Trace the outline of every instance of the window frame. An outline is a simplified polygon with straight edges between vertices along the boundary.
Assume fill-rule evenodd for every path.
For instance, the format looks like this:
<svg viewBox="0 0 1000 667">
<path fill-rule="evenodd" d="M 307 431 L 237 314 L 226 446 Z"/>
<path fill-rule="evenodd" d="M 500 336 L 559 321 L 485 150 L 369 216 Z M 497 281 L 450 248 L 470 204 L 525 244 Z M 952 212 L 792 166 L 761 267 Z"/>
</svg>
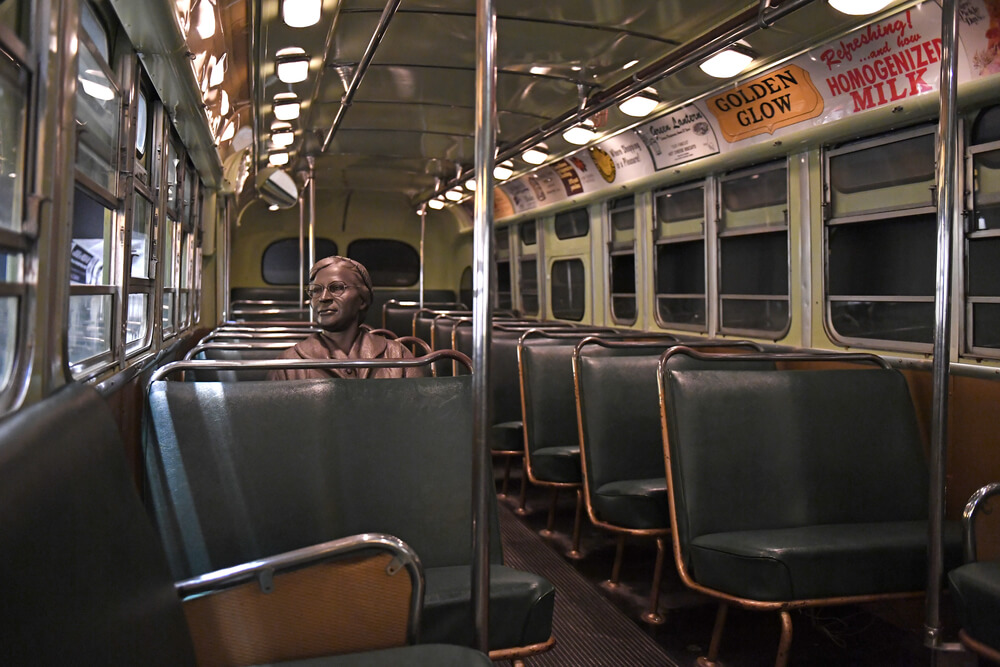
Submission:
<svg viewBox="0 0 1000 667">
<path fill-rule="evenodd" d="M 633 325 L 638 321 L 638 276 L 636 256 L 637 241 L 639 225 L 638 216 L 640 209 L 635 192 L 630 194 L 606 200 L 603 205 L 607 238 L 606 247 L 606 294 L 608 311 L 614 324 Z M 630 256 L 632 260 L 632 292 L 614 292 L 614 257 Z M 614 213 L 631 211 L 632 221 L 630 232 L 631 239 L 615 241 Z M 631 299 L 633 315 L 629 317 L 621 317 L 615 309 L 616 299 Z M 627 204 L 622 203 L 629 200 Z"/>
<path fill-rule="evenodd" d="M 822 149 L 823 181 L 822 249 L 823 277 L 823 323 L 830 340 L 842 346 L 927 354 L 933 350 L 933 343 L 846 335 L 837 331 L 834 322 L 834 303 L 929 304 L 932 314 L 931 327 L 933 331 L 934 292 L 927 296 L 854 294 L 848 295 L 832 295 L 831 256 L 831 230 L 841 226 L 873 224 L 937 214 L 937 196 L 935 185 L 931 185 L 929 201 L 908 203 L 897 206 L 883 206 L 835 215 L 831 160 L 843 155 L 873 149 L 930 135 L 936 138 L 937 124 L 924 123 L 899 130 L 890 130 L 874 136 Z M 932 150 L 932 174 L 937 167 L 933 162 L 937 158 Z M 936 178 L 932 175 L 932 181 L 936 185 Z"/>
<path fill-rule="evenodd" d="M 964 313 L 963 322 L 965 328 L 961 351 L 965 354 L 983 358 L 1000 359 L 1000 347 L 990 347 L 975 344 L 976 305 L 1000 306 L 1000 294 L 993 296 L 971 296 L 971 265 L 973 244 L 995 238 L 994 243 L 1000 243 L 1000 228 L 994 229 L 977 230 L 973 228 L 974 213 L 979 210 L 980 202 L 977 198 L 977 181 L 975 173 L 975 159 L 979 154 L 996 152 L 1000 156 L 1000 139 L 980 144 L 972 144 L 971 137 L 966 148 L 964 169 L 966 197 L 964 203 L 962 233 L 962 261 L 961 300 Z M 1000 210 L 1000 187 L 991 193 L 984 205 Z"/>
<path fill-rule="evenodd" d="M 708 311 L 709 307 L 708 280 L 708 249 L 707 234 L 709 210 L 707 199 L 709 182 L 706 178 L 656 190 L 652 194 L 653 280 L 654 289 L 653 306 L 654 319 L 660 327 L 704 333 L 708 332 Z M 675 245 L 687 245 L 700 242 L 702 247 L 702 292 L 659 292 L 660 247 Z M 702 209 L 700 232 L 689 232 L 667 235 L 664 226 L 672 223 L 660 219 L 659 213 L 660 197 L 695 190 L 701 190 Z M 701 324 L 666 320 L 661 314 L 660 305 L 661 299 L 692 300 L 701 298 L 704 322 Z"/>
</svg>

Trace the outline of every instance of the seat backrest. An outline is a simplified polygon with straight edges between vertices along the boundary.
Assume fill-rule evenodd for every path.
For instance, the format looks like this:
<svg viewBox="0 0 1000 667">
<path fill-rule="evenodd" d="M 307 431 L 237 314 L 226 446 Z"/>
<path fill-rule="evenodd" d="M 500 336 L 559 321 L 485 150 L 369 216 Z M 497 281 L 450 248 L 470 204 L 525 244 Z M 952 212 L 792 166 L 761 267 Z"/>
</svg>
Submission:
<svg viewBox="0 0 1000 667">
<path fill-rule="evenodd" d="M 548 447 L 575 446 L 579 443 L 572 363 L 573 352 L 580 338 L 534 338 L 528 337 L 519 346 L 519 364 L 526 445 L 529 452 Z"/>
<path fill-rule="evenodd" d="M 278 392 L 270 382 L 204 383 L 157 381 L 150 386 L 145 449 L 148 501 L 176 578 L 184 578 L 267 555 L 362 532 L 384 532 L 401 538 L 417 552 L 425 568 L 471 564 L 471 477 L 472 437 L 471 376 L 441 378 L 371 379 L 363 381 L 338 379 L 287 381 Z M 495 505 L 491 510 L 495 546 L 500 544 Z"/>
<path fill-rule="evenodd" d="M 161 547 L 145 513 L 125 461 L 123 441 L 106 403 L 93 388 L 72 383 L 40 402 L 17 412 L 0 423 L 0 664 L 194 665 L 195 659 L 184 616 Z"/>
<path fill-rule="evenodd" d="M 414 335 L 414 317 L 420 308 L 416 302 L 410 301 L 399 302 L 391 300 L 383 304 L 381 328 L 391 329 L 397 336 Z M 425 300 L 424 308 L 436 310 L 464 310 L 463 304 L 444 302 L 431 302 Z"/>
<path fill-rule="evenodd" d="M 269 360 L 278 358 L 287 348 L 277 347 L 217 347 L 213 346 L 200 349 L 193 356 L 193 360 L 234 361 L 257 360 Z M 265 369 L 230 370 L 224 369 L 194 369 L 187 371 L 185 378 L 189 380 L 200 381 L 224 381 L 228 382 L 265 380 L 269 371 Z"/>
<path fill-rule="evenodd" d="M 388 289 L 375 287 L 373 294 L 373 299 L 367 313 L 366 323 L 375 328 L 382 327 L 383 308 L 387 302 L 394 300 L 398 302 L 419 302 L 419 290 L 407 289 Z M 453 307 L 464 307 L 456 301 L 456 296 L 454 290 L 434 289 L 425 289 L 424 294 L 424 301 L 428 304 L 434 303 L 449 304 Z M 408 330 L 407 335 L 412 334 Z"/>
<path fill-rule="evenodd" d="M 739 370 L 669 369 L 663 374 L 665 418 L 679 541 L 684 559 L 690 540 L 703 534 L 758 529 L 775 529 L 809 525 L 926 519 L 926 464 L 912 402 L 904 377 L 896 370 Z"/>
</svg>

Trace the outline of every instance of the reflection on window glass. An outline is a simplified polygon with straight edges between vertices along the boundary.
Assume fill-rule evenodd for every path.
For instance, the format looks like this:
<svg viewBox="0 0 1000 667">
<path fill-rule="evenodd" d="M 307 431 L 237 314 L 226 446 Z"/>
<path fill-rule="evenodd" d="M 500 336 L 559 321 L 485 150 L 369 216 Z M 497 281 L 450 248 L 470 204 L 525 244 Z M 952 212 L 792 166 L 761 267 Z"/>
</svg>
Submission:
<svg viewBox="0 0 1000 667">
<path fill-rule="evenodd" d="M 26 97 L 27 82 L 25 73 L 10 58 L 0 58 L 0 227 L 19 232 L 21 228 L 24 186 L 24 150 L 26 131 Z"/>
<path fill-rule="evenodd" d="M 78 57 L 77 119 L 79 123 L 77 131 L 77 168 L 112 193 L 116 193 L 120 95 L 114 83 L 108 78 L 103 67 L 88 49 L 81 48 Z"/>
<path fill-rule="evenodd" d="M 138 278 L 148 278 L 150 273 L 149 269 L 150 264 L 152 205 L 146 198 L 137 193 L 134 200 L 131 239 L 131 276 Z"/>
<path fill-rule="evenodd" d="M 19 254 L 12 254 L 0 250 L 0 282 L 15 283 L 23 282 L 23 255 Z"/>
<path fill-rule="evenodd" d="M 147 331 L 147 320 L 146 315 L 147 309 L 148 295 L 143 293 L 134 293 L 128 295 L 126 322 L 126 345 L 132 347 L 134 343 L 140 343 L 145 340 Z"/>
<path fill-rule="evenodd" d="M 24 23 L 22 20 L 23 13 L 21 7 L 27 3 L 16 0 L 7 0 L 4 2 L 0 2 L 0 24 L 2 24 L 15 34 L 24 39 L 25 35 L 22 34 L 22 27 Z"/>
<path fill-rule="evenodd" d="M 509 260 L 504 260 L 496 262 L 497 274 L 497 284 L 496 301 L 495 308 L 503 310 L 508 310 L 512 308 L 512 291 L 511 266 Z"/>
<path fill-rule="evenodd" d="M 149 130 L 149 118 L 146 97 L 144 91 L 139 91 L 137 101 L 136 124 L 136 137 L 135 150 L 137 160 L 143 161 L 146 154 L 146 149 Z"/>
<path fill-rule="evenodd" d="M 581 208 L 566 212 L 556 214 L 554 226 L 556 234 L 559 239 L 568 239 L 586 236 L 589 232 L 589 215 L 586 208 Z"/>
<path fill-rule="evenodd" d="M 10 381 L 13 370 L 17 342 L 18 314 L 19 298 L 14 296 L 0 297 L 0 390 L 4 389 Z"/>
<path fill-rule="evenodd" d="M 726 180 L 721 185 L 722 215 L 720 222 L 720 231 L 754 227 L 785 227 L 787 191 L 786 170 L 782 168 L 765 170 Z"/>
<path fill-rule="evenodd" d="M 552 313 L 555 318 L 581 321 L 585 313 L 585 272 L 583 262 L 578 259 L 554 261 L 551 267 L 552 274 L 551 293 Z"/>
<path fill-rule="evenodd" d="M 87 295 L 71 294 L 69 306 L 69 359 L 71 364 L 75 364 L 110 350 L 111 346 L 112 306 L 112 296 L 108 294 Z"/>
<path fill-rule="evenodd" d="M 105 61 L 110 61 L 108 43 L 108 39 L 103 26 L 88 3 L 81 3 L 80 20 L 81 28 L 94 44 L 97 51 Z"/>
<path fill-rule="evenodd" d="M 70 279 L 73 283 L 91 285 L 110 285 L 110 256 L 113 212 L 95 199 L 82 189 L 77 188 L 74 195 L 73 237 L 71 249 Z"/>
<path fill-rule="evenodd" d="M 537 314 L 539 309 L 537 266 L 537 260 L 533 257 L 529 258 L 522 258 L 519 263 L 519 287 L 521 302 L 521 310 L 526 314 Z"/>
<path fill-rule="evenodd" d="M 166 179 L 167 197 L 167 206 L 173 212 L 177 212 L 178 188 L 179 152 L 175 141 L 171 140 L 168 144 L 168 154 L 166 163 L 167 167 Z"/>
<path fill-rule="evenodd" d="M 162 297 L 162 329 L 164 337 L 175 332 L 175 314 L 174 310 L 175 294 L 175 290 L 165 288 Z"/>
</svg>

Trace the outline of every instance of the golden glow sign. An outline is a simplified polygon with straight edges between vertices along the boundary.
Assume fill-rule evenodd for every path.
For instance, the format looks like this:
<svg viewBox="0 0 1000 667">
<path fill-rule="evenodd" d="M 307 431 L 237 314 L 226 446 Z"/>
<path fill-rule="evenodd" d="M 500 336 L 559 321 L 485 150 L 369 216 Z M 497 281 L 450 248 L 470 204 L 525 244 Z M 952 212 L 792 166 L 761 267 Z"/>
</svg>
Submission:
<svg viewBox="0 0 1000 667">
<path fill-rule="evenodd" d="M 729 142 L 735 142 L 764 133 L 772 133 L 777 129 L 819 116 L 823 110 L 823 99 L 813 84 L 809 72 L 796 65 L 790 64 L 731 90 L 707 99 L 708 108 L 717 120 L 724 137 Z"/>
</svg>

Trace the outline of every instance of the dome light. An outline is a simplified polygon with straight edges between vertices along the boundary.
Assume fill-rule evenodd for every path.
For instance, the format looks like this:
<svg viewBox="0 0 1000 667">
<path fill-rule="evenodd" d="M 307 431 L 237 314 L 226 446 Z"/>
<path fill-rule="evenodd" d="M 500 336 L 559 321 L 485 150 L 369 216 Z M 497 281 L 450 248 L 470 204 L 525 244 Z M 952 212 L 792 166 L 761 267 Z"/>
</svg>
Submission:
<svg viewBox="0 0 1000 667">
<path fill-rule="evenodd" d="M 585 119 L 578 124 L 570 128 L 563 132 L 563 138 L 568 142 L 575 145 L 584 145 L 594 140 L 597 136 L 594 124 L 590 119 Z"/>
<path fill-rule="evenodd" d="M 445 207 L 445 203 L 439 198 L 434 198 L 427 201 L 428 207 L 435 210 L 440 210 Z"/>
<path fill-rule="evenodd" d="M 288 163 L 289 159 L 288 153 L 284 151 L 276 152 L 269 154 L 268 161 L 271 166 L 282 166 Z"/>
<path fill-rule="evenodd" d="M 888 5 L 891 0 L 828 0 L 829 5 L 840 12 L 849 15 L 867 15 L 879 11 Z"/>
<path fill-rule="evenodd" d="M 308 27 L 314 25 L 320 20 L 322 0 L 282 0 L 282 17 L 285 23 L 290 27 L 297 28 Z"/>
<path fill-rule="evenodd" d="M 636 117 L 644 117 L 648 115 L 657 107 L 660 102 L 659 96 L 653 88 L 645 88 L 623 101 L 618 105 L 621 112 L 629 116 Z"/>
<path fill-rule="evenodd" d="M 509 179 L 513 175 L 514 165 L 510 159 L 495 166 L 493 171 L 494 179 L 502 181 Z"/>
<path fill-rule="evenodd" d="M 282 121 L 289 121 L 298 118 L 300 111 L 300 103 L 296 94 L 292 93 L 280 93 L 274 96 L 273 109 L 275 118 Z"/>
<path fill-rule="evenodd" d="M 547 146 L 543 143 L 539 143 L 528 149 L 521 154 L 521 159 L 527 163 L 533 165 L 540 165 L 548 159 L 549 155 Z"/>
<path fill-rule="evenodd" d="M 304 81 L 308 76 L 310 58 L 301 48 L 295 47 L 289 47 L 279 50 L 276 54 L 276 71 L 279 80 L 285 83 L 296 83 Z"/>
<path fill-rule="evenodd" d="M 292 144 L 294 140 L 294 133 L 290 124 L 281 122 L 277 122 L 271 125 L 271 139 L 273 144 L 278 147 L 286 147 Z"/>
<path fill-rule="evenodd" d="M 753 55 L 746 50 L 733 46 L 716 54 L 699 65 L 700 69 L 710 76 L 717 78 L 732 78 L 747 69 L 753 60 Z"/>
<path fill-rule="evenodd" d="M 460 188 L 454 188 L 447 191 L 445 194 L 446 199 L 455 202 L 460 201 L 464 196 Z"/>
<path fill-rule="evenodd" d="M 475 179 L 468 179 L 464 184 L 465 189 L 472 191 L 476 191 L 476 183 Z"/>
</svg>

